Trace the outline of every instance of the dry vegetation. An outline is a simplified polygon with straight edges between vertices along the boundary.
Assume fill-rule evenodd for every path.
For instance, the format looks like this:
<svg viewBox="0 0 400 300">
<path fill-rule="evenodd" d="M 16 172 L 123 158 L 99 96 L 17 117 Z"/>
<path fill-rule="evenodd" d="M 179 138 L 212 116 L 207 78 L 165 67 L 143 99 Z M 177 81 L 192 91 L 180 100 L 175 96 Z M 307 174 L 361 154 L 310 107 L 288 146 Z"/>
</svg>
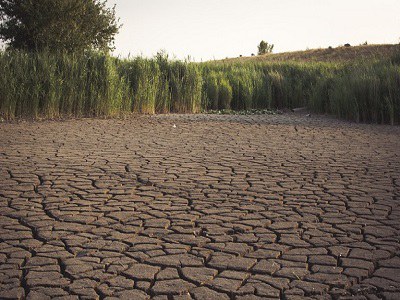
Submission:
<svg viewBox="0 0 400 300">
<path fill-rule="evenodd" d="M 313 49 L 301 51 L 278 53 L 274 54 L 272 53 L 256 56 L 232 58 L 224 59 L 225 62 L 246 61 L 267 61 L 271 62 L 288 61 L 315 62 L 348 62 L 356 60 L 375 59 L 380 59 L 389 57 L 400 51 L 400 44 L 386 44 L 384 45 L 364 45 L 348 47 L 343 46 L 335 48 L 327 48 Z"/>
</svg>

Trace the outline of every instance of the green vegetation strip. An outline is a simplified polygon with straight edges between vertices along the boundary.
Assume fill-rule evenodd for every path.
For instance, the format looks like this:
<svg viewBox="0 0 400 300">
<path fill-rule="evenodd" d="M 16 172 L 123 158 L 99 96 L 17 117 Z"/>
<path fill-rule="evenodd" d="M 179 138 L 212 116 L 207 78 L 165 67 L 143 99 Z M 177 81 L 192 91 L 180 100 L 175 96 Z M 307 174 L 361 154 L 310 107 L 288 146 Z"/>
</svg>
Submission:
<svg viewBox="0 0 400 300">
<path fill-rule="evenodd" d="M 157 113 L 195 113 L 209 110 L 224 113 L 246 113 L 273 112 L 283 108 L 307 107 L 310 111 L 330 114 L 353 121 L 396 124 L 400 122 L 400 54 L 381 59 L 341 63 L 307 62 L 266 62 L 260 61 L 191 63 L 193 62 L 169 60 L 166 55 L 159 54 L 152 59 L 138 58 L 131 59 L 119 59 L 97 53 L 88 53 L 84 55 L 67 54 L 31 53 L 16 51 L 2 51 L 0 55 L 0 117 L 5 119 L 24 118 L 47 118 L 97 116 L 116 116 L 133 112 L 152 114 Z"/>
</svg>

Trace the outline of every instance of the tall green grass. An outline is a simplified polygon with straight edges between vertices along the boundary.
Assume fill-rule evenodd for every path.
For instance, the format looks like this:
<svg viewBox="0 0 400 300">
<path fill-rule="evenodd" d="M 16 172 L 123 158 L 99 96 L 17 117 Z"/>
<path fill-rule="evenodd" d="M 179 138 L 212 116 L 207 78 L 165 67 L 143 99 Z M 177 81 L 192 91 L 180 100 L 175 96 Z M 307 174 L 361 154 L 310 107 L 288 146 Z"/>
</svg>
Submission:
<svg viewBox="0 0 400 300">
<path fill-rule="evenodd" d="M 341 118 L 352 120 L 359 122 L 388 123 L 390 124 L 399 123 L 400 119 L 400 65 L 389 63 L 384 64 L 380 63 L 364 63 L 349 68 L 340 72 L 336 76 L 330 75 L 321 78 L 318 83 L 311 98 L 311 106 L 315 111 L 333 114 Z"/>
<path fill-rule="evenodd" d="M 372 61 L 358 61 L 354 63 L 292 62 L 273 63 L 269 62 L 237 62 L 233 63 L 215 62 L 206 64 L 205 72 L 207 88 L 205 90 L 208 99 L 216 99 L 215 92 L 221 87 L 217 84 L 216 73 L 220 77 L 228 79 L 233 91 L 232 104 L 232 109 L 247 109 L 258 108 L 279 109 L 284 108 L 307 107 L 313 112 L 331 114 L 341 118 L 358 122 L 367 122 L 393 124 L 398 124 L 400 120 L 400 55 L 398 54 L 389 59 Z M 216 105 L 206 107 L 215 109 Z"/>
<path fill-rule="evenodd" d="M 300 63 L 296 62 L 280 63 L 253 63 L 249 62 L 227 63 L 217 62 L 219 63 L 206 63 L 203 72 L 206 79 L 206 98 L 211 99 L 216 98 L 212 94 L 220 87 L 219 78 L 226 78 L 233 91 L 231 106 L 234 109 L 270 108 L 271 109 L 289 108 L 308 105 L 309 100 L 313 92 L 314 87 L 317 82 L 326 71 L 334 72 L 338 67 L 337 65 L 318 63 Z"/>
<path fill-rule="evenodd" d="M 107 56 L 95 54 L 80 56 L 61 54 L 56 56 L 44 53 L 4 52 L 0 56 L 0 112 L 6 119 L 10 119 L 22 117 L 27 118 L 56 118 L 62 116 L 112 116 L 127 108 L 129 104 L 129 90 L 125 78 L 119 75 L 114 59 Z"/>
<path fill-rule="evenodd" d="M 395 124 L 400 122 L 400 55 L 395 55 L 391 59 L 376 61 L 359 61 L 355 63 L 279 62 L 218 62 L 196 63 L 185 61 L 169 60 L 167 55 L 161 53 L 151 59 L 139 57 L 131 59 L 120 59 L 97 53 L 89 53 L 84 55 L 39 53 L 28 53 L 17 51 L 2 51 L 0 55 L 0 115 L 5 119 L 24 118 L 48 118 L 94 116 L 113 116 L 133 112 L 150 114 L 175 112 L 180 113 L 195 113 L 212 109 L 232 109 L 236 110 L 293 108 L 306 106 L 314 112 L 333 114 L 340 118 L 356 121 Z"/>
<path fill-rule="evenodd" d="M 139 57 L 131 60 L 125 60 L 120 63 L 118 68 L 121 76 L 127 79 L 132 96 L 131 101 L 131 111 L 148 114 L 173 112 L 184 113 L 193 113 L 201 111 L 202 91 L 203 80 L 200 68 L 194 64 L 188 62 L 176 61 L 168 61 L 167 57 L 160 55 L 153 59 L 147 59 Z"/>
</svg>

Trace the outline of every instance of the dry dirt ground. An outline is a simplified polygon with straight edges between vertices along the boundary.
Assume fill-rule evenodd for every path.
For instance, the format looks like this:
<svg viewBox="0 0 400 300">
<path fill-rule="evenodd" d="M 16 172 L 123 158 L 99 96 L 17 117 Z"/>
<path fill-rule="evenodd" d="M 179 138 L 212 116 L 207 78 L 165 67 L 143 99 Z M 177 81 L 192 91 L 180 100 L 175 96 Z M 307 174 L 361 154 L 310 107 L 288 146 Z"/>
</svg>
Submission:
<svg viewBox="0 0 400 300">
<path fill-rule="evenodd" d="M 109 120 L 91 119 L 0 124 L 0 298 L 55 299 L 250 299 L 280 298 L 284 299 L 329 298 L 379 299 L 400 299 L 400 127 L 354 124 L 321 117 L 308 117 L 288 114 L 273 116 L 169 115 L 132 117 L 126 120 Z"/>
</svg>

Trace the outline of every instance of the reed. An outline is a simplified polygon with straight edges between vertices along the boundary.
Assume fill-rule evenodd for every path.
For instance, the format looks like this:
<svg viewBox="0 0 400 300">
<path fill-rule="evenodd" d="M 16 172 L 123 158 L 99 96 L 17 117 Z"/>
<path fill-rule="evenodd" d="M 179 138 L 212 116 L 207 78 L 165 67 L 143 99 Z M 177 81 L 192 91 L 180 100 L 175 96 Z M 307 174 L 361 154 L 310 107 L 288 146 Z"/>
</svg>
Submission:
<svg viewBox="0 0 400 300">
<path fill-rule="evenodd" d="M 25 118 L 47 118 L 97 116 L 113 116 L 133 112 L 150 114 L 157 113 L 195 113 L 211 109 L 216 110 L 232 109 L 237 110 L 292 108 L 306 106 L 312 111 L 319 113 L 333 114 L 337 117 L 355 121 L 396 124 L 400 122 L 400 63 L 399 54 L 384 60 L 331 63 L 321 62 L 282 62 L 246 61 L 193 63 L 188 61 L 170 60 L 164 52 L 151 59 L 139 57 L 131 59 L 120 59 L 97 53 L 87 53 L 83 55 L 70 54 L 30 53 L 18 51 L 2 51 L 0 55 L 0 114 L 4 119 Z"/>
<path fill-rule="evenodd" d="M 229 83 L 228 79 L 222 76 L 219 79 L 219 88 L 218 99 L 219 109 L 230 109 L 233 95 L 233 91 L 231 86 Z"/>
<path fill-rule="evenodd" d="M 385 64 L 377 63 L 372 64 L 368 63 L 361 64 L 363 65 L 354 66 L 345 72 L 340 76 L 333 77 L 329 81 L 326 98 L 330 105 L 330 108 L 326 109 L 328 113 L 332 113 L 341 118 L 355 121 L 392 124 L 400 122 L 400 66 L 389 63 Z"/>
<path fill-rule="evenodd" d="M 399 55 L 397 54 L 390 58 L 383 60 L 367 61 L 359 60 L 353 63 L 299 62 L 262 62 L 238 61 L 229 63 L 225 62 L 208 63 L 205 71 L 210 72 L 218 71 L 228 78 L 233 91 L 232 109 L 243 110 L 254 108 L 278 109 L 283 108 L 308 107 L 312 112 L 337 115 L 337 117 L 358 122 L 365 122 L 398 124 L 400 120 L 400 64 Z M 219 85 L 213 88 L 218 89 Z"/>
<path fill-rule="evenodd" d="M 169 66 L 169 87 L 171 94 L 171 111 L 179 113 L 196 113 L 201 111 L 203 83 L 203 79 L 201 69 L 197 64 L 179 61 L 172 61 Z"/>
<path fill-rule="evenodd" d="M 0 111 L 6 119 L 21 118 L 57 118 L 61 116 L 112 116 L 122 111 L 129 99 L 129 90 L 125 78 L 119 76 L 114 59 L 108 56 L 95 54 L 80 56 L 66 54 L 52 55 L 48 53 L 25 53 L 19 52 L 5 52 L 0 54 L 0 65 L 2 73 L 0 77 Z"/>
<path fill-rule="evenodd" d="M 218 73 L 215 71 L 210 71 L 205 77 L 204 87 L 206 100 L 206 108 L 214 109 L 215 110 L 219 108 L 219 86 Z"/>
</svg>

